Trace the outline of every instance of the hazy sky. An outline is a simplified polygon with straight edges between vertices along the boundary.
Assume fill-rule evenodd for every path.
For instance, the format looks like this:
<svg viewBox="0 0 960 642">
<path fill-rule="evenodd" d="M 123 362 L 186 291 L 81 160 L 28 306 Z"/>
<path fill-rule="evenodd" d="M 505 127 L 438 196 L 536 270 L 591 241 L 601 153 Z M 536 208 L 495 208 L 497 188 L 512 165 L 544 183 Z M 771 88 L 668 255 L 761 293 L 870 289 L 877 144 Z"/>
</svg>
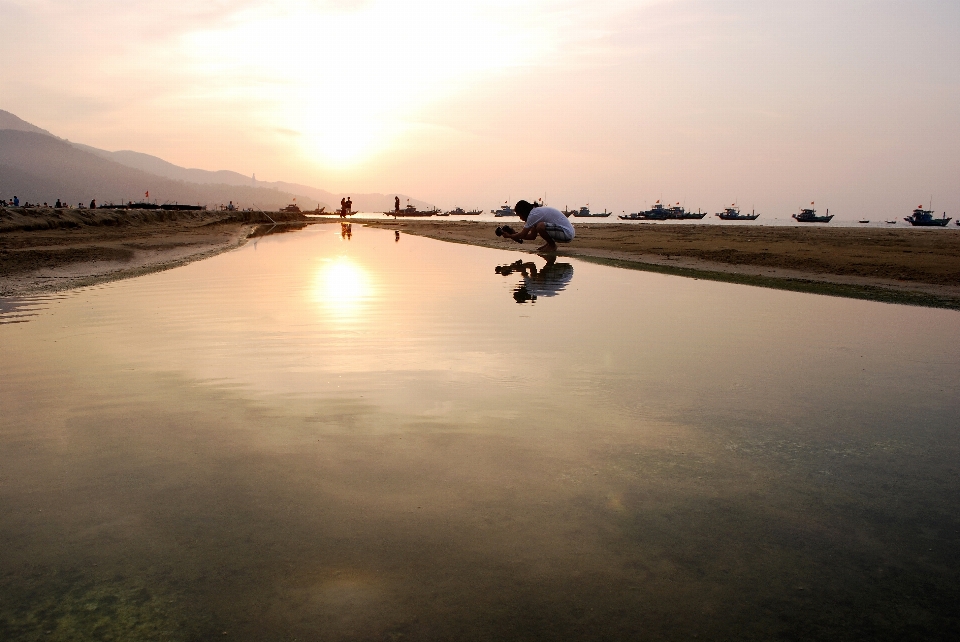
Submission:
<svg viewBox="0 0 960 642">
<path fill-rule="evenodd" d="M 0 0 L 0 107 L 62 137 L 111 150 L 134 149 L 189 167 L 233 170 L 267 180 L 296 181 L 332 190 L 403 192 L 440 205 L 491 208 L 506 200 L 545 196 L 551 204 L 635 211 L 659 198 L 713 211 L 738 199 L 741 206 L 783 216 L 812 201 L 843 218 L 899 214 L 932 197 L 935 209 L 960 213 L 960 1 L 621 0 L 444 1 L 74 0 Z"/>
</svg>

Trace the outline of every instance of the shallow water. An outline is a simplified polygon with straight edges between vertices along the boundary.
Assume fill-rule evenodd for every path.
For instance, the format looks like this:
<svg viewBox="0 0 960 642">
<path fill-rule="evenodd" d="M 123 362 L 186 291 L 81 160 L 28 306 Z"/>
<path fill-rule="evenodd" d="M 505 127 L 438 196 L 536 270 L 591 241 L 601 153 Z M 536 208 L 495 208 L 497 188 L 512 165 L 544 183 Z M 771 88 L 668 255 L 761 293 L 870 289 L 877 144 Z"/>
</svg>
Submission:
<svg viewBox="0 0 960 642">
<path fill-rule="evenodd" d="M 638 221 L 622 220 L 617 217 L 628 212 L 623 211 L 618 213 L 613 213 L 608 217 L 584 218 L 573 218 L 574 224 L 612 224 L 633 226 L 642 225 L 711 225 L 741 227 L 778 227 L 819 228 L 850 227 L 872 229 L 911 229 L 921 233 L 942 233 L 946 230 L 958 231 L 955 225 L 956 218 L 952 218 L 946 228 L 934 227 L 913 227 L 903 219 L 909 212 L 896 215 L 883 216 L 873 215 L 867 217 L 868 223 L 860 223 L 862 219 L 850 218 L 835 218 L 829 223 L 799 223 L 788 214 L 762 214 L 758 219 L 751 221 L 726 221 L 716 218 L 715 214 L 709 214 L 702 219 L 651 221 Z M 405 218 L 396 218 L 387 214 L 376 212 L 357 212 L 347 220 L 364 221 L 383 221 L 446 222 L 466 221 L 503 224 L 520 222 L 518 217 L 498 217 L 488 211 L 481 215 L 461 216 L 444 216 Z M 341 219 L 335 214 L 314 215 L 306 214 L 309 218 L 325 219 L 335 221 Z M 952 213 L 947 213 L 951 218 L 956 216 Z"/>
<path fill-rule="evenodd" d="M 262 238 L 239 250 L 171 271 L 49 297 L 0 304 L 0 639 L 324 640 L 497 639 L 949 639 L 959 634 L 960 574 L 960 313 L 825 297 L 616 269 L 565 259 L 545 271 L 543 258 L 359 228 L 322 224 L 297 233 Z"/>
</svg>

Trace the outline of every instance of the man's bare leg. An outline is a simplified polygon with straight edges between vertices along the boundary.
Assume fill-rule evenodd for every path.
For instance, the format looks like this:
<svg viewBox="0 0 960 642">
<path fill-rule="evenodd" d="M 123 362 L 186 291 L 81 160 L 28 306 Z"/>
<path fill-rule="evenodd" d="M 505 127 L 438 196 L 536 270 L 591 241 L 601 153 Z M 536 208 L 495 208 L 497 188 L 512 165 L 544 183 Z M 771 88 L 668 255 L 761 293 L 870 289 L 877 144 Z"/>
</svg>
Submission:
<svg viewBox="0 0 960 642">
<path fill-rule="evenodd" d="M 556 244 L 546 231 L 546 224 L 543 222 L 539 222 L 534 230 L 547 242 L 544 245 L 537 249 L 537 252 L 556 252 L 557 248 Z"/>
</svg>

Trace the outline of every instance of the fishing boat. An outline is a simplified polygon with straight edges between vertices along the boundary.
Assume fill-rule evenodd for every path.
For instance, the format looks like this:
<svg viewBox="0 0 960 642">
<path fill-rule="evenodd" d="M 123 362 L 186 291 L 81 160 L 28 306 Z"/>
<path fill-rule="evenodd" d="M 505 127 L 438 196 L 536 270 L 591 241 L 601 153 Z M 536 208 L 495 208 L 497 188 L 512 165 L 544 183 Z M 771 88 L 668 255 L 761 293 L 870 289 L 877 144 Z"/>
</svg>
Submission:
<svg viewBox="0 0 960 642">
<path fill-rule="evenodd" d="M 893 225 L 897 223 L 897 221 L 895 220 L 887 220 L 886 223 L 887 224 Z M 960 224 L 960 221 L 958 221 L 958 224 Z"/>
<path fill-rule="evenodd" d="M 731 220 L 735 221 L 748 220 L 756 220 L 760 215 L 755 213 L 755 211 L 750 214 L 742 214 L 737 206 L 734 204 L 731 206 L 724 209 L 724 212 L 715 214 L 722 220 Z"/>
<path fill-rule="evenodd" d="M 598 217 L 602 218 L 609 217 L 613 212 L 606 212 L 606 210 L 602 213 L 592 213 L 587 205 L 576 210 L 569 212 L 565 209 L 563 213 L 568 216 L 571 215 L 578 218 L 591 217 Z"/>
<path fill-rule="evenodd" d="M 951 219 L 944 213 L 942 218 L 934 218 L 932 209 L 928 210 L 923 209 L 922 205 L 913 211 L 912 215 L 903 219 L 914 226 L 945 227 Z"/>
<path fill-rule="evenodd" d="M 686 211 L 681 207 L 670 208 L 673 212 L 674 216 L 672 217 L 681 220 L 698 220 L 702 219 L 706 216 L 706 212 L 701 212 L 699 209 L 697 213 L 690 211 Z"/>
<path fill-rule="evenodd" d="M 161 210 L 184 211 L 197 211 L 206 210 L 208 206 L 202 205 L 195 205 L 197 206 L 175 203 L 173 204 L 165 203 L 160 206 Z"/>
<path fill-rule="evenodd" d="M 829 209 L 827 210 L 827 214 L 822 216 L 816 216 L 816 210 L 812 208 L 802 208 L 800 213 L 791 215 L 797 222 L 812 223 L 829 223 L 834 216 L 829 214 Z"/>
<path fill-rule="evenodd" d="M 859 220 L 858 223 L 863 224 L 867 224 L 871 222 L 868 220 Z"/>
<path fill-rule="evenodd" d="M 472 210 L 470 211 L 464 212 L 463 215 L 470 216 L 478 216 L 482 214 L 482 210 Z"/>
<path fill-rule="evenodd" d="M 658 201 L 648 210 L 617 217 L 622 220 L 666 220 L 671 217 L 669 211 Z"/>
<path fill-rule="evenodd" d="M 279 210 L 280 212 L 287 213 L 301 213 L 300 208 L 295 204 L 290 204 L 285 207 Z"/>
<path fill-rule="evenodd" d="M 512 208 L 508 204 L 504 204 L 497 210 L 491 210 L 495 217 L 505 217 L 516 216 L 516 214 Z"/>
<path fill-rule="evenodd" d="M 408 204 L 404 209 L 384 212 L 387 215 L 397 217 L 428 217 L 440 214 L 440 210 L 435 208 L 431 210 L 422 211 L 417 209 L 416 205 Z"/>
<path fill-rule="evenodd" d="M 438 215 L 442 216 L 461 216 L 467 214 L 462 208 L 457 207 L 452 210 L 446 212 Z"/>
</svg>

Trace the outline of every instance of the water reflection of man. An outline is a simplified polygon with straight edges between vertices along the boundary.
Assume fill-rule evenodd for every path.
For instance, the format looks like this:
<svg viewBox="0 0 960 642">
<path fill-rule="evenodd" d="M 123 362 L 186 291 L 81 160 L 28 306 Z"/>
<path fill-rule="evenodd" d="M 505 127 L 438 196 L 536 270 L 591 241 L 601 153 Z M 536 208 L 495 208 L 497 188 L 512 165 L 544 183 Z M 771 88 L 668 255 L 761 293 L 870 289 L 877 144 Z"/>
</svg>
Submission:
<svg viewBox="0 0 960 642">
<path fill-rule="evenodd" d="M 552 297 L 557 295 L 567 287 L 573 276 L 573 266 L 568 263 L 556 263 L 556 256 L 547 256 L 545 265 L 539 270 L 534 262 L 518 260 L 513 263 L 495 267 L 495 273 L 505 276 L 515 273 L 522 274 L 523 282 L 513 291 L 513 296 L 517 303 L 524 303 L 528 301 L 536 301 L 538 297 Z"/>
<path fill-rule="evenodd" d="M 352 224 L 348 223 L 341 223 L 341 238 L 345 240 L 350 240 L 352 237 Z"/>
<path fill-rule="evenodd" d="M 514 240 L 534 240 L 539 236 L 547 242 L 536 251 L 541 252 L 555 252 L 557 248 L 556 242 L 569 243 L 575 236 L 574 227 L 563 213 L 555 208 L 532 203 L 522 200 L 515 205 L 515 212 L 524 222 L 524 227 L 521 231 L 510 234 L 504 232 L 501 236 Z"/>
</svg>

